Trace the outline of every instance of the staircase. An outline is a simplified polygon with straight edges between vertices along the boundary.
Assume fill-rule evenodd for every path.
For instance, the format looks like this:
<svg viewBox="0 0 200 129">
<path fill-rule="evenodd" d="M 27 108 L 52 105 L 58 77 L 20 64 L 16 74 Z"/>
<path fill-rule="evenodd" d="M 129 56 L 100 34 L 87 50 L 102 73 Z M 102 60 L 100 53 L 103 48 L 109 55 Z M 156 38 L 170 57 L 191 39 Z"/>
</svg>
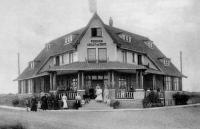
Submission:
<svg viewBox="0 0 200 129">
<path fill-rule="evenodd" d="M 94 100 L 90 100 L 90 102 L 84 105 L 83 104 L 81 108 L 78 109 L 81 110 L 112 110 L 113 108 L 106 104 L 102 102 L 100 103 L 101 102 L 97 102 Z"/>
</svg>

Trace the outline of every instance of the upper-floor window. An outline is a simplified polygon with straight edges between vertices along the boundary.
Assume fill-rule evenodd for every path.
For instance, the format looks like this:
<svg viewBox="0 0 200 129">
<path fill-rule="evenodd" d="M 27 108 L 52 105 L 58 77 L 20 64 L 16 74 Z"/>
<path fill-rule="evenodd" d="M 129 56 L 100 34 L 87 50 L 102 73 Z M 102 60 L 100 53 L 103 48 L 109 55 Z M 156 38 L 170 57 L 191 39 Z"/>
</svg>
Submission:
<svg viewBox="0 0 200 129">
<path fill-rule="evenodd" d="M 46 45 L 46 49 L 49 50 L 50 49 L 52 44 L 51 43 L 47 43 Z"/>
<path fill-rule="evenodd" d="M 56 56 L 52 59 L 54 60 L 54 64 L 55 66 L 59 66 L 60 64 L 60 60 L 59 56 Z"/>
<path fill-rule="evenodd" d="M 119 37 L 128 42 L 131 42 L 132 41 L 132 37 L 128 35 L 124 34 L 120 34 Z"/>
<path fill-rule="evenodd" d="M 127 63 L 127 52 L 126 51 L 122 51 L 122 59 L 123 63 Z"/>
<path fill-rule="evenodd" d="M 73 63 L 74 61 L 73 54 L 74 56 L 73 52 L 70 52 L 69 55 L 69 63 Z"/>
<path fill-rule="evenodd" d="M 35 66 L 35 63 L 36 62 L 32 61 L 30 63 L 30 67 L 32 70 Z"/>
<path fill-rule="evenodd" d="M 94 37 L 102 37 L 102 28 L 98 27 L 96 28 L 91 28 L 91 36 Z"/>
<path fill-rule="evenodd" d="M 65 44 L 68 44 L 72 42 L 73 38 L 73 36 L 71 35 L 69 35 L 65 37 Z"/>
<path fill-rule="evenodd" d="M 170 64 L 170 59 L 165 58 L 163 61 L 165 66 L 169 66 Z"/>
<path fill-rule="evenodd" d="M 96 48 L 88 48 L 87 51 L 88 61 L 91 62 L 96 62 Z"/>
<path fill-rule="evenodd" d="M 146 41 L 144 42 L 149 48 L 153 49 L 153 42 L 151 41 Z"/>
<path fill-rule="evenodd" d="M 142 65 L 142 55 L 138 55 L 138 65 Z"/>
<path fill-rule="evenodd" d="M 132 61 L 134 64 L 135 60 L 135 53 L 132 53 Z"/>
<path fill-rule="evenodd" d="M 101 62 L 106 62 L 107 60 L 107 49 L 105 48 L 98 48 L 98 61 Z"/>
<path fill-rule="evenodd" d="M 172 90 L 171 81 L 171 77 L 165 77 L 164 82 L 165 80 L 165 86 L 167 91 L 168 91 Z"/>
</svg>

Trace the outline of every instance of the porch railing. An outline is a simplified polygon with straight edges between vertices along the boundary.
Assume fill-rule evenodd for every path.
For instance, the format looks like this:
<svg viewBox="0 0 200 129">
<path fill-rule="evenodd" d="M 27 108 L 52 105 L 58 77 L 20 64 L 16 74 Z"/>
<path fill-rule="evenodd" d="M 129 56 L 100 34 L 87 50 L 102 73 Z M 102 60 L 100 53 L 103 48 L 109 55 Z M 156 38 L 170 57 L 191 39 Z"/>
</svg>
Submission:
<svg viewBox="0 0 200 129">
<path fill-rule="evenodd" d="M 134 99 L 134 92 L 128 91 L 127 91 L 120 90 L 116 91 L 116 99 Z"/>
<path fill-rule="evenodd" d="M 66 95 L 68 100 L 75 100 L 76 94 L 78 93 L 71 91 L 65 91 L 58 93 L 59 99 L 62 99 L 62 97 L 65 93 Z"/>
</svg>

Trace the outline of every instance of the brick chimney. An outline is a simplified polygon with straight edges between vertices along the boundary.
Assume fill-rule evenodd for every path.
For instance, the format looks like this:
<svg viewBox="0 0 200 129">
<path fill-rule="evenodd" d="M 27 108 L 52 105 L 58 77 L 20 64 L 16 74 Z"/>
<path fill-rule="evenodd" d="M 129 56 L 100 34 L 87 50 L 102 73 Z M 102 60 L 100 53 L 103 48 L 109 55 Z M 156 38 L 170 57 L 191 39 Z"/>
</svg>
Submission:
<svg viewBox="0 0 200 129">
<path fill-rule="evenodd" d="M 113 20 L 111 16 L 109 19 L 109 26 L 113 26 Z"/>
</svg>

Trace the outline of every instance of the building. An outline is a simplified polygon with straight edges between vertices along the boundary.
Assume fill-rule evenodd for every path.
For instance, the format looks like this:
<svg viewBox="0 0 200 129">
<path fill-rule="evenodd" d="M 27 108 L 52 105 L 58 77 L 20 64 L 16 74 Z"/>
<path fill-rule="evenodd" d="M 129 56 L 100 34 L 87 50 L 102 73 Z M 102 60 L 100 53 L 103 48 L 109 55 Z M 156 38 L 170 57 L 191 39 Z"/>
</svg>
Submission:
<svg viewBox="0 0 200 129">
<path fill-rule="evenodd" d="M 98 83 L 103 89 L 105 84 L 108 85 L 111 99 L 130 100 L 143 100 L 145 93 L 145 91 L 151 88 L 155 90 L 159 89 L 165 93 L 166 104 L 170 105 L 173 93 L 182 90 L 182 77 L 184 77 L 181 73 L 172 63 L 169 58 L 164 55 L 149 38 L 142 36 L 114 27 L 112 19 L 111 18 L 108 25 L 104 24 L 100 17 L 95 13 L 85 28 L 80 29 L 58 38 L 46 44 L 44 49 L 40 52 L 34 60 L 30 61 L 28 67 L 21 73 L 17 79 L 19 85 L 18 87 L 19 94 L 33 94 L 43 92 L 49 92 L 62 91 L 67 92 L 71 99 L 75 98 L 72 90 L 76 89 L 83 95 L 88 89 L 91 93 Z"/>
</svg>

